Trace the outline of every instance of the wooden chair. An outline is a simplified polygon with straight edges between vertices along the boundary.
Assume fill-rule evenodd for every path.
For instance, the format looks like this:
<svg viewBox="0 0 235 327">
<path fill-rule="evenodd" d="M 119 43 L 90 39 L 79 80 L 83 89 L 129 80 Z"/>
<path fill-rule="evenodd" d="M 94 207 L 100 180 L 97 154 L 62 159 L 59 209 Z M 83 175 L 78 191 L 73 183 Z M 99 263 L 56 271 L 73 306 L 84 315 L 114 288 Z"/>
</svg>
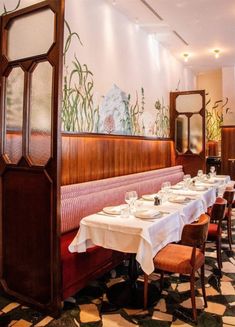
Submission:
<svg viewBox="0 0 235 327">
<path fill-rule="evenodd" d="M 205 244 L 207 237 L 209 221 L 209 216 L 205 214 L 200 216 L 198 223 L 184 225 L 181 244 L 168 244 L 160 251 L 156 255 L 153 260 L 155 267 L 161 271 L 161 289 L 163 284 L 164 271 L 169 272 L 190 275 L 190 283 L 193 318 L 196 322 L 197 318 L 197 315 L 195 297 L 195 273 L 200 267 L 201 271 L 201 280 L 202 290 L 205 306 L 206 308 L 207 306 L 204 276 L 204 266 L 205 258 L 204 256 Z M 148 278 L 146 274 L 144 276 L 144 306 L 147 307 Z"/>
<path fill-rule="evenodd" d="M 221 276 L 222 261 L 221 254 L 221 239 L 222 229 L 221 224 L 222 226 L 222 220 L 224 219 L 226 211 L 227 202 L 224 198 L 218 197 L 215 202 L 210 211 L 210 218 L 211 216 L 210 223 L 208 229 L 208 240 L 216 242 L 217 258 L 218 268 Z"/>
<path fill-rule="evenodd" d="M 227 209 L 225 214 L 225 218 L 224 218 L 227 222 L 227 230 L 228 240 L 230 251 L 232 251 L 232 242 L 233 244 L 232 235 L 232 218 L 231 220 L 232 213 L 232 209 L 234 198 L 235 190 L 230 188 L 226 189 L 225 188 L 225 192 L 223 194 L 223 198 L 227 200 Z"/>
</svg>

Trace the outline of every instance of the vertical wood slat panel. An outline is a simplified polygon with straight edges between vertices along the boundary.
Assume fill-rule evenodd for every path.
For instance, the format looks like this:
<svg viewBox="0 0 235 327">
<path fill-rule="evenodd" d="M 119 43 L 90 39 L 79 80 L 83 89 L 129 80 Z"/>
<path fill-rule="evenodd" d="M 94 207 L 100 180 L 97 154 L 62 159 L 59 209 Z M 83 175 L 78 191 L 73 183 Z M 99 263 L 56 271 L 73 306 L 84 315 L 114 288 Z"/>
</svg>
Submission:
<svg viewBox="0 0 235 327">
<path fill-rule="evenodd" d="M 137 137 L 101 135 L 95 134 L 63 134 L 62 139 L 62 185 L 72 184 L 77 183 L 111 177 L 167 167 L 171 166 L 175 164 L 174 150 L 173 141 L 168 139 L 163 140 Z"/>
<path fill-rule="evenodd" d="M 222 169 L 222 173 L 225 174 L 230 175 L 232 180 L 234 180 L 235 178 L 235 160 L 234 161 L 234 162 L 228 159 L 235 159 L 235 144 L 234 139 L 235 141 L 235 126 L 225 126 L 223 127 L 222 128 L 222 138 L 221 145 L 222 143 L 221 149 Z"/>
</svg>

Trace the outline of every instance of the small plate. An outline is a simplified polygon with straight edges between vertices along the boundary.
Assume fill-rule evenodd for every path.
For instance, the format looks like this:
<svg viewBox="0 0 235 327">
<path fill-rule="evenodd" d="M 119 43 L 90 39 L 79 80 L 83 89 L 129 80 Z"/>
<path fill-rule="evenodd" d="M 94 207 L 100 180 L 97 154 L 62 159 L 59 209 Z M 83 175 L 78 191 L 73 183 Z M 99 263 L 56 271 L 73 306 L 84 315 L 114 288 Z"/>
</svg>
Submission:
<svg viewBox="0 0 235 327">
<path fill-rule="evenodd" d="M 187 202 L 187 198 L 184 196 L 177 196 L 175 197 L 171 197 L 167 200 L 170 202 L 177 203 L 183 203 Z"/>
<path fill-rule="evenodd" d="M 204 191 L 208 189 L 204 186 L 195 186 L 195 190 L 198 191 Z"/>
<path fill-rule="evenodd" d="M 170 187 L 172 188 L 170 189 L 174 189 L 177 190 L 182 189 L 182 185 L 174 185 Z"/>
<path fill-rule="evenodd" d="M 145 200 L 150 201 L 154 201 L 154 197 L 158 194 L 145 194 L 147 195 L 142 195 L 142 198 Z"/>
<path fill-rule="evenodd" d="M 103 212 L 107 213 L 105 214 L 116 215 L 120 215 L 121 213 L 121 207 L 119 206 L 109 206 L 111 207 L 107 207 L 103 208 Z"/>
</svg>

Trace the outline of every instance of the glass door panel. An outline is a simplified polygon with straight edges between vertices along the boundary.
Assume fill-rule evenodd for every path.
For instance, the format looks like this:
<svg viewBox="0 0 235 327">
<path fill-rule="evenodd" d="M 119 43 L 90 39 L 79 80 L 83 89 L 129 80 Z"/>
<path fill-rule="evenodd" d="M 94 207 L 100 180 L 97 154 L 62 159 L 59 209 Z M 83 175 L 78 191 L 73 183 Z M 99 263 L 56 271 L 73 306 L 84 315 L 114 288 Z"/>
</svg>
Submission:
<svg viewBox="0 0 235 327">
<path fill-rule="evenodd" d="M 24 74 L 23 70 L 19 67 L 14 67 L 10 72 L 6 79 L 5 105 L 6 107 L 5 127 L 6 131 L 5 138 L 5 147 L 4 151 L 11 163 L 16 164 L 20 159 L 22 155 L 22 142 L 23 120 L 23 103 L 24 81 Z"/>
</svg>

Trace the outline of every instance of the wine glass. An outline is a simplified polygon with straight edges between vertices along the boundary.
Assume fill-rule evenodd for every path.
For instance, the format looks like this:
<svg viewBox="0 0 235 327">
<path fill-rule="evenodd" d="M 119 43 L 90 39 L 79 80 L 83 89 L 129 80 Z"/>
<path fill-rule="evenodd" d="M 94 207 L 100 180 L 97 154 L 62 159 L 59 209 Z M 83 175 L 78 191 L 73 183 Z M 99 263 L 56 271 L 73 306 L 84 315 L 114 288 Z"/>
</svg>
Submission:
<svg viewBox="0 0 235 327">
<path fill-rule="evenodd" d="M 202 170 L 198 170 L 197 175 L 198 182 L 199 181 L 201 181 L 203 177 L 203 171 Z"/>
<path fill-rule="evenodd" d="M 189 185 L 191 179 L 191 175 L 189 174 L 185 174 L 183 178 L 185 188 L 187 189 Z"/>
<path fill-rule="evenodd" d="M 212 177 L 216 175 L 216 171 L 215 166 L 211 166 L 210 168 L 210 172 Z"/>
<path fill-rule="evenodd" d="M 137 192 L 135 191 L 127 191 L 125 194 L 125 202 L 129 205 L 129 209 L 131 209 L 131 206 L 132 208 L 135 202 L 138 198 Z"/>
</svg>

